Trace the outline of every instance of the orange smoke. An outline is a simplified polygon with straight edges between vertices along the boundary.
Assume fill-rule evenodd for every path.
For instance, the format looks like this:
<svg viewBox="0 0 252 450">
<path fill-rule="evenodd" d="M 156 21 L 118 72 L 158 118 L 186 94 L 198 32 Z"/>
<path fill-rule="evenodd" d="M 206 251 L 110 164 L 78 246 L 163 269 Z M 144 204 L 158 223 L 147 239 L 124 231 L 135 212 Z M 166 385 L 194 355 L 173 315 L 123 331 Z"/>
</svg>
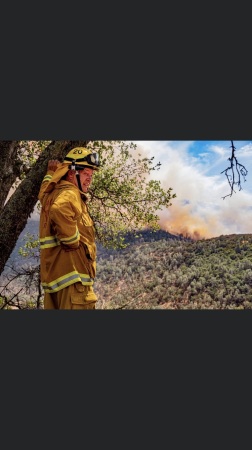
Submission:
<svg viewBox="0 0 252 450">
<path fill-rule="evenodd" d="M 168 210 L 162 211 L 159 215 L 159 224 L 162 229 L 176 235 L 181 235 L 185 237 L 189 237 L 195 240 L 214 237 L 216 236 L 216 221 L 214 217 L 208 218 L 207 217 L 207 221 L 199 217 L 194 215 L 190 209 L 189 205 L 182 206 L 178 206 L 172 205 Z"/>
</svg>

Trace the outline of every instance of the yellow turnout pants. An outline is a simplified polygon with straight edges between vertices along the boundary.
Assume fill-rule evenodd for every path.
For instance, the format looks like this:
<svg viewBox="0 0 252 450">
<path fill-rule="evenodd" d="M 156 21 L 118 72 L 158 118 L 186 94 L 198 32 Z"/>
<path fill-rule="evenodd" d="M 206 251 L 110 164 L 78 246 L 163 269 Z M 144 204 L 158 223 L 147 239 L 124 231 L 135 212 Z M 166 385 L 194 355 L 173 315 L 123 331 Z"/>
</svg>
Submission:
<svg viewBox="0 0 252 450">
<path fill-rule="evenodd" d="M 97 297 L 93 290 L 93 286 L 84 286 L 79 281 L 55 293 L 45 293 L 44 298 L 44 309 L 63 309 L 78 310 L 95 309 L 95 305 L 97 300 Z"/>
</svg>

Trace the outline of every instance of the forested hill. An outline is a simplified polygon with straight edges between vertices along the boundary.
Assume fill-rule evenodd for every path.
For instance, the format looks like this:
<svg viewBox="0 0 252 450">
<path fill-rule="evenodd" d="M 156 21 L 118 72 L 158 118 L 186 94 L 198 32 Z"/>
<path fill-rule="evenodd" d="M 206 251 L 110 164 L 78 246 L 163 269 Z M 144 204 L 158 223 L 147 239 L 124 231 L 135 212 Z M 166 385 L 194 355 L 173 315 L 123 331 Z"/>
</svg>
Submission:
<svg viewBox="0 0 252 450">
<path fill-rule="evenodd" d="M 181 235 L 175 235 L 161 229 L 153 231 L 146 229 L 147 230 L 142 230 L 137 233 L 128 232 L 124 236 L 124 241 L 127 246 L 137 245 L 137 246 L 145 242 L 149 243 L 161 240 L 172 240 L 170 239 L 180 240 L 193 241 L 189 238 L 186 238 Z M 121 250 L 106 249 L 102 246 L 97 243 L 98 257 L 101 257 L 106 255 L 110 256 L 111 255 L 117 255 Z"/>
<path fill-rule="evenodd" d="M 252 309 L 252 234 L 237 234 L 221 236 L 216 238 L 195 241 L 160 230 L 156 232 L 144 231 L 136 237 L 131 234 L 126 235 L 126 242 L 130 245 L 122 250 L 106 250 L 98 244 L 97 275 L 94 288 L 98 296 L 97 308 L 104 309 Z M 38 223 L 34 222 L 25 231 L 35 235 L 38 229 Z M 15 263 L 21 264 L 21 258 L 18 254 L 18 244 L 13 255 Z M 23 245 L 24 241 L 20 237 L 19 245 Z"/>
<path fill-rule="evenodd" d="M 99 296 L 98 307 L 102 309 L 252 309 L 252 234 L 228 235 L 210 239 L 195 241 L 174 237 L 161 238 L 153 240 L 148 233 L 143 239 L 135 240 L 129 247 L 124 250 L 100 253 L 97 266 L 97 280 L 95 284 L 95 289 Z"/>
</svg>

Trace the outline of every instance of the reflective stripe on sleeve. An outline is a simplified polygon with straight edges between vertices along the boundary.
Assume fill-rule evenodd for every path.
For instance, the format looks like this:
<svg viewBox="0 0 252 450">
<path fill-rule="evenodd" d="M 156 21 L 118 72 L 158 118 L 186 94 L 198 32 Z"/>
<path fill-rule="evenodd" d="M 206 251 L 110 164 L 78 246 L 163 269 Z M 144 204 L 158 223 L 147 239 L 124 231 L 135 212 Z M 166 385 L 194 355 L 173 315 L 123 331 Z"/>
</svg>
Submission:
<svg viewBox="0 0 252 450">
<path fill-rule="evenodd" d="M 67 238 L 60 239 L 60 240 L 62 243 L 67 245 L 68 244 L 72 244 L 78 242 L 80 238 L 80 235 L 78 229 L 77 229 L 75 234 L 74 235 Z"/>
<path fill-rule="evenodd" d="M 60 244 L 59 240 L 54 236 L 46 236 L 48 237 L 40 238 L 40 248 L 42 249 L 54 247 L 59 246 Z"/>
<path fill-rule="evenodd" d="M 46 175 L 45 175 L 42 181 L 42 183 L 46 181 L 50 181 L 52 177 L 52 175 L 48 175 L 50 174 Z"/>
</svg>

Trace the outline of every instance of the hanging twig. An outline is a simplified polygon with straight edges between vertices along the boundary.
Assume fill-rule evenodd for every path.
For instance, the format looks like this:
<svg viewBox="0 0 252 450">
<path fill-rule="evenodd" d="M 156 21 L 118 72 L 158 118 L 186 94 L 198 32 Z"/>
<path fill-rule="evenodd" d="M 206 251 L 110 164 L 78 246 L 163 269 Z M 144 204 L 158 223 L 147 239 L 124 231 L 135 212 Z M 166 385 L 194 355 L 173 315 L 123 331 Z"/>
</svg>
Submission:
<svg viewBox="0 0 252 450">
<path fill-rule="evenodd" d="M 231 192 L 222 198 L 224 199 L 229 196 L 231 197 L 233 193 L 236 193 L 235 189 L 234 189 L 236 184 L 240 190 L 238 191 L 242 190 L 241 183 L 241 176 L 242 176 L 245 183 L 246 179 L 246 176 L 248 172 L 244 165 L 240 164 L 237 159 L 235 155 L 235 151 L 236 149 L 233 143 L 233 141 L 231 141 L 231 145 L 232 151 L 231 157 L 227 159 L 230 161 L 230 166 L 221 172 L 222 173 L 220 174 L 225 173 L 226 176 L 231 189 Z"/>
</svg>

